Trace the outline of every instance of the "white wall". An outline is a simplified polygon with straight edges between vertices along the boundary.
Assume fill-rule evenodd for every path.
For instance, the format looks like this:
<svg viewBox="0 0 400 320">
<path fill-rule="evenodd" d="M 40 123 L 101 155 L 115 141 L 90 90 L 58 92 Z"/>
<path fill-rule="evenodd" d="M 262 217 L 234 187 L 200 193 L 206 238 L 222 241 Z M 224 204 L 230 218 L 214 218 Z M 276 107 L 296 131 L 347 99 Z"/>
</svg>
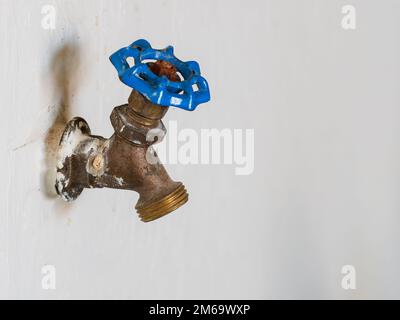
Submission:
<svg viewBox="0 0 400 320">
<path fill-rule="evenodd" d="M 341 26 L 343 1 L 282 0 L 260 1 L 162 1 L 94 0 L 42 1 L 0 0 L 0 101 L 2 113 L 0 120 L 1 175 L 0 192 L 0 298 L 333 298 L 400 298 L 399 201 L 400 183 L 399 106 L 400 48 L 399 42 L 400 5 L 398 1 L 351 1 L 357 10 L 357 30 L 345 31 Z M 81 115 L 89 122 L 93 133 L 108 136 L 113 133 L 108 118 L 113 106 L 125 103 L 130 90 L 119 81 L 107 56 L 138 38 L 147 38 L 156 48 L 174 44 L 177 55 L 184 60 L 197 59 L 212 88 L 212 101 L 192 113 L 176 109 L 169 112 L 165 121 L 177 120 L 180 128 L 230 128 L 255 129 L 255 172 L 248 176 L 235 176 L 234 165 L 166 165 L 172 176 L 184 182 L 190 192 L 190 202 L 174 214 L 150 224 L 141 224 L 133 209 L 138 197 L 134 192 L 105 190 L 86 190 L 75 203 L 66 204 L 49 192 L 47 180 L 51 178 L 51 152 L 59 129 L 57 117 L 64 103 L 68 117 Z M 347 264 L 355 265 L 357 273 L 357 290 L 344 291 L 341 287 L 341 267 Z M 54 5 L 57 11 L 56 30 L 42 29 L 42 7 L 47 4 Z M 56 268 L 56 290 L 43 290 L 41 268 L 48 263 Z"/>
</svg>

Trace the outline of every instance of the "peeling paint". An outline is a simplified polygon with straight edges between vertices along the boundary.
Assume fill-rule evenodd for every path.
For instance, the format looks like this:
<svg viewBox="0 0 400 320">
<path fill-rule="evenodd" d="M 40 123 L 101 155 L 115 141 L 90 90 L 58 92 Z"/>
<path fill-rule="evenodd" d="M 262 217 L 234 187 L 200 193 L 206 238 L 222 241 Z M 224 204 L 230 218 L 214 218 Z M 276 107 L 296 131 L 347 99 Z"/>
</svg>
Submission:
<svg viewBox="0 0 400 320">
<path fill-rule="evenodd" d="M 88 135 L 82 133 L 82 128 L 84 124 L 81 121 L 78 126 L 79 126 L 79 129 L 75 130 L 71 130 L 68 134 L 67 138 L 63 140 L 60 146 L 59 151 L 59 157 L 57 162 L 58 164 L 58 168 L 62 168 L 62 165 L 67 157 L 70 157 L 76 149 L 79 144 L 88 139 Z"/>
<path fill-rule="evenodd" d="M 123 186 L 124 185 L 124 181 L 123 178 L 114 176 L 115 179 L 120 186 Z"/>
</svg>

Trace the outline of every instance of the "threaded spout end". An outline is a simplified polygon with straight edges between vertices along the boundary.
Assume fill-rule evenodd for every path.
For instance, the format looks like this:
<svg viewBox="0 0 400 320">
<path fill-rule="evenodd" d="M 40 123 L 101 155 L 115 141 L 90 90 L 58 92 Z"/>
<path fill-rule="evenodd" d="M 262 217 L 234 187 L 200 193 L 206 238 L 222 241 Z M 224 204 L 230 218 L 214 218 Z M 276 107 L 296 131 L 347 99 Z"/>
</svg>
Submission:
<svg viewBox="0 0 400 320">
<path fill-rule="evenodd" d="M 158 201 L 148 204 L 144 206 L 136 207 L 137 212 L 139 216 L 143 222 L 149 222 L 160 218 L 177 209 L 183 205 L 188 201 L 188 194 L 183 184 L 181 184 L 177 189 Z"/>
</svg>

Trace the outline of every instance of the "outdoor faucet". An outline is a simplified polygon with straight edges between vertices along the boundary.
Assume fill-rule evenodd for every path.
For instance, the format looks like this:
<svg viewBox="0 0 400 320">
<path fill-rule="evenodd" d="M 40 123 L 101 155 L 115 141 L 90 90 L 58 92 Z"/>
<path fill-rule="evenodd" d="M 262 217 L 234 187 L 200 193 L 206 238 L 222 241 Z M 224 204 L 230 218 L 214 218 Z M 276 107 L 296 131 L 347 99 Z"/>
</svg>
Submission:
<svg viewBox="0 0 400 320">
<path fill-rule="evenodd" d="M 161 163 L 151 145 L 161 141 L 167 132 L 161 120 L 170 106 L 192 111 L 200 104 L 211 100 L 207 82 L 201 75 L 198 63 L 194 61 L 184 62 L 175 57 L 171 46 L 161 50 L 153 49 L 146 40 L 141 39 L 111 55 L 110 59 L 117 71 L 121 81 L 133 89 L 127 104 L 115 107 L 110 117 L 115 132 L 109 139 L 92 135 L 88 124 L 84 119 L 77 117 L 68 122 L 60 140 L 56 182 L 55 186 L 58 194 L 66 201 L 73 201 L 80 195 L 84 188 L 111 188 L 132 190 L 138 192 L 140 196 L 135 208 L 142 221 L 147 222 L 157 219 L 179 208 L 188 201 L 188 194 L 183 184 L 172 180 Z M 128 58 L 133 58 L 134 63 L 128 62 Z"/>
</svg>

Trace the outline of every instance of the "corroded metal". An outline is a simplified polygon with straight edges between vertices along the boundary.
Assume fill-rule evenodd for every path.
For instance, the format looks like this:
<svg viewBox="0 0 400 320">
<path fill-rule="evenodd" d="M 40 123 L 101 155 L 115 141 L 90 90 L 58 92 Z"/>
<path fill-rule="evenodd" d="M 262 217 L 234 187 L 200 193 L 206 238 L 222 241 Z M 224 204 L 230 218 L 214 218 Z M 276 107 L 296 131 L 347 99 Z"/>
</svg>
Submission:
<svg viewBox="0 0 400 320">
<path fill-rule="evenodd" d="M 152 148 L 153 144 L 161 141 L 166 132 L 165 128 L 161 120 L 167 111 L 168 107 L 163 107 L 153 104 L 138 92 L 132 91 L 127 104 L 114 108 L 110 117 L 115 133 L 108 139 L 98 136 L 92 135 L 89 126 L 83 118 L 74 118 L 68 123 L 60 140 L 60 149 L 57 170 L 56 190 L 64 200 L 69 201 L 75 200 L 85 188 L 110 188 L 131 190 L 139 193 L 140 197 L 135 207 L 142 221 L 147 222 L 157 219 L 177 209 L 188 201 L 188 193 L 181 182 L 176 182 L 171 179 Z M 167 76 L 171 81 L 179 81 L 179 77 L 173 66 L 161 61 L 148 65 L 155 74 Z M 150 136 L 149 131 L 158 133 Z"/>
</svg>

